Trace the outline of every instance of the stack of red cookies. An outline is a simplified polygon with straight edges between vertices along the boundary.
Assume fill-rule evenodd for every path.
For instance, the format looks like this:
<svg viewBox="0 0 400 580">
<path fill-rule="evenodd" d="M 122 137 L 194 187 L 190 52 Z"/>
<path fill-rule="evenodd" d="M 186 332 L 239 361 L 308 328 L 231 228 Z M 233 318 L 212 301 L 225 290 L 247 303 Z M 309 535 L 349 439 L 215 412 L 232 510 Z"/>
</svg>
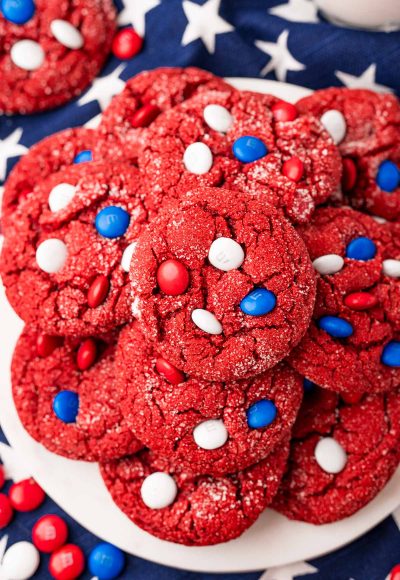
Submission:
<svg viewBox="0 0 400 580">
<path fill-rule="evenodd" d="M 268 505 L 291 518 L 320 525 L 347 517 L 371 501 L 390 479 L 400 460 L 400 241 L 398 219 L 400 212 L 400 107 L 395 97 L 362 90 L 327 88 L 292 105 L 272 96 L 239 91 L 207 72 L 190 68 L 156 70 L 133 77 L 104 113 L 98 130 L 73 129 L 51 136 L 35 146 L 13 169 L 5 188 L 2 221 L 5 238 L 1 258 L 1 271 L 8 299 L 27 325 L 16 347 L 12 367 L 13 395 L 24 428 L 50 451 L 75 459 L 100 462 L 103 479 L 117 505 L 140 527 L 160 538 L 189 545 L 209 545 L 238 537 Z"/>
</svg>

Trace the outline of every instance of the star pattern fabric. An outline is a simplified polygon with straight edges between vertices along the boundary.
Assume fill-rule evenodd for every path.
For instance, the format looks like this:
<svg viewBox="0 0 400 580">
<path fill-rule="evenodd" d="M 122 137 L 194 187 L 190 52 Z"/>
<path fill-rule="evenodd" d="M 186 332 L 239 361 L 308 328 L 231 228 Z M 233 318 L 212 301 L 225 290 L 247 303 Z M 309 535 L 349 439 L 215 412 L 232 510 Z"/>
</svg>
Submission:
<svg viewBox="0 0 400 580">
<path fill-rule="evenodd" d="M 114 94 L 120 92 L 129 78 L 141 71 L 161 66 L 198 66 L 225 77 L 251 77 L 283 81 L 314 89 L 332 86 L 342 86 L 400 93 L 398 66 L 400 59 L 400 31 L 378 33 L 338 27 L 327 21 L 319 14 L 312 0 L 198 0 L 115 0 L 119 13 L 119 26 L 133 27 L 139 35 L 144 37 L 144 49 L 136 57 L 123 63 L 111 56 L 101 74 L 81 96 L 62 107 L 38 115 L 6 117 L 0 115 L 0 194 L 6 177 L 20 156 L 25 154 L 31 145 L 50 134 L 68 127 L 87 124 L 94 127 Z M 121 580 L 271 580 L 382 580 L 390 577 L 391 568 L 400 563 L 400 507 L 394 514 L 349 546 L 321 558 L 244 574 L 202 574 L 170 569 L 132 556 L 128 558 Z M 31 541 L 32 524 L 45 513 L 57 513 L 66 519 L 70 532 L 69 540 L 81 546 L 87 555 L 99 539 L 78 525 L 53 502 L 49 498 L 36 512 L 16 514 L 11 525 L 0 532 L 0 562 L 8 547 L 20 540 Z M 4 435 L 0 432 L 0 455 L 8 477 L 18 479 L 27 476 L 22 460 L 8 445 Z M 34 579 L 48 580 L 48 556 L 42 556 L 40 567 Z M 81 579 L 88 580 L 92 577 L 86 571 Z M 8 481 L 2 491 L 7 492 L 12 481 Z"/>
</svg>

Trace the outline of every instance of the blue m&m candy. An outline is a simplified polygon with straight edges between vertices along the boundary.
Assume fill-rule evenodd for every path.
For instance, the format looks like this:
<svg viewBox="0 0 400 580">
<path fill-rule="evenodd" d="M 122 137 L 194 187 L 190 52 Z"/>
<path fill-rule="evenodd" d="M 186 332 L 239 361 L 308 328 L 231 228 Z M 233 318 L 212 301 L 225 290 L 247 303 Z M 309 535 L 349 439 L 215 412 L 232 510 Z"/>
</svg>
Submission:
<svg viewBox="0 0 400 580">
<path fill-rule="evenodd" d="M 319 328 L 320 328 L 326 332 L 331 336 L 335 338 L 347 338 L 353 334 L 353 328 L 351 324 L 347 321 L 339 317 L 335 316 L 331 316 L 327 315 L 329 316 L 324 316 L 319 319 L 318 324 Z"/>
<path fill-rule="evenodd" d="M 130 222 L 130 216 L 128 212 L 119 206 L 109 206 L 102 209 L 97 215 L 95 221 L 95 226 L 98 233 L 107 238 L 116 238 L 125 234 Z"/>
<path fill-rule="evenodd" d="M 392 192 L 399 186 L 400 180 L 400 173 L 399 169 L 395 163 L 389 160 L 386 160 L 381 163 L 378 169 L 376 180 L 377 185 L 384 191 L 388 192 Z"/>
<path fill-rule="evenodd" d="M 376 254 L 377 250 L 375 243 L 369 238 L 361 236 L 354 239 L 347 245 L 346 250 L 346 257 L 351 259 L 363 261 L 367 261 L 374 258 Z"/>
<path fill-rule="evenodd" d="M 118 577 L 124 568 L 125 562 L 125 557 L 123 552 L 118 548 L 108 543 L 99 543 L 92 551 L 89 556 L 88 566 L 91 574 L 101 580 L 112 580 Z"/>
<path fill-rule="evenodd" d="M 33 16 L 35 12 L 35 6 L 33 0 L 0 0 L 0 10 L 3 15 L 5 19 L 15 24 L 20 25 L 24 24 L 30 20 Z"/>
<path fill-rule="evenodd" d="M 255 161 L 267 155 L 268 150 L 264 142 L 257 138 L 252 136 L 242 136 L 235 141 L 232 148 L 235 157 L 240 161 L 244 163 L 247 163 Z"/>
<path fill-rule="evenodd" d="M 304 378 L 303 383 L 303 388 L 305 393 L 307 393 L 312 392 L 315 388 L 316 387 L 315 383 L 310 380 L 306 378 Z"/>
<path fill-rule="evenodd" d="M 381 362 L 387 366 L 392 367 L 400 367 L 400 341 L 391 341 L 387 343 L 382 352 L 381 358 Z"/>
<path fill-rule="evenodd" d="M 91 150 L 83 150 L 76 155 L 73 161 L 74 164 L 78 164 L 80 163 L 93 161 L 93 155 Z"/>
<path fill-rule="evenodd" d="M 74 423 L 76 419 L 79 409 L 79 396 L 74 392 L 66 390 L 62 390 L 56 395 L 53 400 L 53 410 L 58 419 L 65 423 Z"/>
<path fill-rule="evenodd" d="M 252 316 L 262 316 L 272 311 L 276 305 L 276 297 L 274 293 L 264 288 L 256 288 L 245 296 L 240 303 L 240 309 L 246 314 Z"/>
<path fill-rule="evenodd" d="M 277 410 L 274 402 L 267 399 L 263 399 L 250 406 L 246 413 L 248 426 L 252 429 L 258 429 L 263 428 L 271 424 L 275 419 L 277 414 Z"/>
</svg>

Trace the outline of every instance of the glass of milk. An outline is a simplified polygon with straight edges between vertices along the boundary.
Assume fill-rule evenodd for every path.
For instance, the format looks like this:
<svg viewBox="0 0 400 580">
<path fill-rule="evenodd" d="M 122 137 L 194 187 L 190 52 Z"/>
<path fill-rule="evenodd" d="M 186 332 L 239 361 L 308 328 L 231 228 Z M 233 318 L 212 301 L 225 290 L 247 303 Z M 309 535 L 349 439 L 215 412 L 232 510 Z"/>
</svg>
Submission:
<svg viewBox="0 0 400 580">
<path fill-rule="evenodd" d="M 328 19 L 339 25 L 350 27 L 384 31 L 392 31 L 400 29 L 400 0 L 313 0 L 323 15 Z"/>
</svg>

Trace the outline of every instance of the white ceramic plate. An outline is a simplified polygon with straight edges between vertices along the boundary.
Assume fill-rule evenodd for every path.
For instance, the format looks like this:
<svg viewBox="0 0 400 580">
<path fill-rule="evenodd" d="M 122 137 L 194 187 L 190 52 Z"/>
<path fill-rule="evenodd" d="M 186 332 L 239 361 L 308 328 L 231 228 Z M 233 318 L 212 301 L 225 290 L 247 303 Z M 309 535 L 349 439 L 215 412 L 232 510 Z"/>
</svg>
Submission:
<svg viewBox="0 0 400 580">
<path fill-rule="evenodd" d="M 128 553 L 169 566 L 202 572 L 240 572 L 264 569 L 318 557 L 350 542 L 376 525 L 392 512 L 400 503 L 400 469 L 374 501 L 355 515 L 343 521 L 318 527 L 298 522 L 292 522 L 268 509 L 259 519 L 254 526 L 238 539 L 218 546 L 190 548 L 161 541 L 142 531 L 128 520 L 113 503 L 102 481 L 96 464 L 66 460 L 47 451 L 29 437 L 20 423 L 12 401 L 9 369 L 13 349 L 23 325 L 10 308 L 1 287 L 0 292 L 0 398 L 0 422 L 6 436 L 16 452 L 24 458 L 27 469 L 51 497 L 71 516 L 83 526 L 104 540 L 113 543 Z M 270 92 L 293 102 L 310 92 L 306 89 L 281 83 L 256 79 L 232 79 L 233 84 L 241 88 L 262 92 Z"/>
</svg>

